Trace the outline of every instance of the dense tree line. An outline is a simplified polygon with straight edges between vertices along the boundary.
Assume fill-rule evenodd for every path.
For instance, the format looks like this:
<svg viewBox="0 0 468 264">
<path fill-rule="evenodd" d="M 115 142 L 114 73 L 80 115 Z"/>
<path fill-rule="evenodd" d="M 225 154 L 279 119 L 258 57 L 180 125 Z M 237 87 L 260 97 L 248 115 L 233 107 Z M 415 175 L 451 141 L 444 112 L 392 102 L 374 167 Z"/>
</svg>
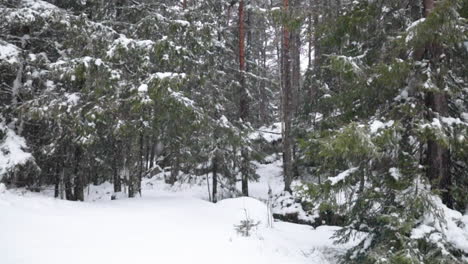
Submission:
<svg viewBox="0 0 468 264">
<path fill-rule="evenodd" d="M 83 201 L 85 185 L 112 182 L 116 193 L 125 190 L 130 198 L 141 192 L 141 178 L 164 171 L 167 183 L 190 180 L 198 175 L 211 175 L 211 199 L 215 202 L 224 195 L 249 195 L 248 182 L 257 179 L 253 162 L 271 153 L 267 142 L 251 138 L 253 130 L 279 120 L 282 124 L 281 148 L 285 191 L 276 198 L 293 197 L 318 218 L 316 222 L 344 226 L 337 235 L 344 242 L 360 232 L 368 234 L 367 238 L 346 254 L 346 263 L 464 263 L 468 254 L 445 238 L 434 240 L 441 228 L 416 239 L 410 232 L 430 216 L 443 222 L 440 210 L 446 207 L 463 213 L 468 206 L 468 139 L 468 2 L 464 0 L 354 0 L 270 0 L 206 1 L 94 0 L 74 1 L 2 0 L 0 4 L 0 134 L 1 144 L 0 179 L 11 186 L 26 186 L 34 191 L 53 186 L 56 197 Z"/>
<path fill-rule="evenodd" d="M 83 200 L 83 187 L 90 183 L 113 182 L 115 193 L 127 186 L 129 197 L 140 191 L 141 177 L 159 170 L 168 170 L 167 182 L 172 183 L 187 175 L 211 172 L 226 181 L 225 186 L 235 186 L 238 174 L 242 174 L 243 194 L 248 195 L 247 182 L 256 178 L 250 161 L 255 156 L 247 136 L 253 125 L 258 126 L 274 118 L 272 99 L 278 86 L 274 80 L 278 78 L 266 70 L 267 50 L 272 49 L 262 33 L 271 28 L 261 6 L 267 4 L 251 2 L 245 12 L 246 16 L 232 12 L 233 4 L 221 1 L 188 1 L 181 3 L 170 1 L 50 1 L 9 1 L 1 3 L 2 46 L 13 48 L 12 60 L 2 60 L 2 122 L 26 140 L 33 157 L 28 164 L 28 169 L 13 169 L 2 178 L 9 184 L 39 189 L 44 185 L 55 184 L 56 196 L 64 196 L 72 200 Z M 244 59 L 239 68 L 238 59 L 241 48 Z M 239 41 L 239 33 L 243 33 L 247 46 Z M 255 29 L 250 30 L 248 24 L 255 20 Z M 253 31 L 258 32 L 258 39 L 252 39 Z M 245 22 L 245 33 L 238 31 Z M 249 109 L 259 115 L 249 114 Z"/>
</svg>

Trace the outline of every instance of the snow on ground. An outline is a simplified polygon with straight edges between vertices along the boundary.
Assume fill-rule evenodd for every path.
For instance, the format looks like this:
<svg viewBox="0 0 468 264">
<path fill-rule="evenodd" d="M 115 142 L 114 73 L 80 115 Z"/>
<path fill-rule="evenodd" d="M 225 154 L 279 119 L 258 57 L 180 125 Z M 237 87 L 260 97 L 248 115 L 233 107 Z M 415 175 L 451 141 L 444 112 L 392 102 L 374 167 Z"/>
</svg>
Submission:
<svg viewBox="0 0 468 264">
<path fill-rule="evenodd" d="M 249 182 L 249 195 L 261 199 L 268 199 L 268 192 L 270 188 L 274 194 L 279 193 L 283 190 L 282 167 L 282 163 L 281 159 L 277 159 L 268 164 L 256 163 L 257 168 L 256 172 L 260 177 L 257 182 Z M 238 188 L 241 189 L 240 182 Z"/>
<path fill-rule="evenodd" d="M 207 201 L 207 187 L 202 184 L 177 184 L 173 187 L 165 184 L 161 178 L 145 179 L 142 184 L 143 196 L 131 199 L 125 198 L 111 201 L 112 185 L 108 183 L 98 186 L 90 186 L 86 191 L 86 202 L 72 202 L 51 198 L 52 190 L 47 190 L 42 193 L 33 193 L 22 190 L 6 190 L 0 187 L 0 264 L 35 264 L 130 263 L 257 263 L 280 264 L 309 263 L 336 263 L 336 256 L 343 253 L 349 245 L 334 245 L 331 237 L 337 227 L 324 226 L 314 229 L 310 226 L 275 221 L 272 228 L 268 227 L 269 214 L 266 205 L 259 200 L 252 198 L 240 198 L 226 199 L 214 204 Z M 267 197 L 268 183 L 276 192 L 281 186 L 280 163 L 276 161 L 270 164 L 258 164 L 258 172 L 261 177 L 260 182 L 250 184 L 252 196 Z M 245 237 L 235 231 L 235 226 L 247 218 L 259 223 L 252 231 L 251 236 Z"/>
<path fill-rule="evenodd" d="M 249 138 L 253 140 L 263 139 L 267 142 L 273 142 L 277 141 L 281 139 L 282 131 L 281 133 L 282 126 L 281 122 L 276 122 L 278 123 L 274 123 L 270 126 L 265 126 L 261 127 L 249 135 Z"/>
</svg>

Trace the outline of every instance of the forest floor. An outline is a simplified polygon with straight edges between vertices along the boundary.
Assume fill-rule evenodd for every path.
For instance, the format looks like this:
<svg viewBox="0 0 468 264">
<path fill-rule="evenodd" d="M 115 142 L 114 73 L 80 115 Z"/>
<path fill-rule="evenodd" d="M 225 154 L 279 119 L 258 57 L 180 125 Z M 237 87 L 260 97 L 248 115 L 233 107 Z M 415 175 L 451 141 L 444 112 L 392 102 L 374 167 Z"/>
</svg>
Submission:
<svg viewBox="0 0 468 264">
<path fill-rule="evenodd" d="M 127 263 L 205 263 L 266 263 L 270 264 L 317 263 L 336 263 L 336 256 L 343 253 L 350 245 L 334 245 L 331 236 L 338 227 L 324 226 L 315 229 L 310 226 L 275 221 L 272 228 L 267 226 L 269 220 L 267 206 L 259 200 L 252 198 L 240 198 L 226 199 L 214 204 L 208 201 L 206 179 L 196 184 L 177 184 L 173 186 L 166 185 L 160 176 L 144 180 L 142 185 L 143 193 L 142 197 L 132 198 L 121 198 L 111 201 L 112 185 L 108 183 L 98 186 L 90 186 L 86 191 L 86 202 L 71 202 L 52 198 L 50 189 L 42 193 L 32 193 L 21 189 L 11 190 L 0 189 L 0 264 L 40 264 Z M 267 191 L 271 187 L 274 192 L 281 191 L 281 165 L 279 161 L 268 164 L 258 164 L 258 172 L 262 178 L 249 186 L 253 196 L 262 199 L 267 196 Z M 259 223 L 247 238 L 237 232 L 235 226 L 247 218 Z"/>
</svg>

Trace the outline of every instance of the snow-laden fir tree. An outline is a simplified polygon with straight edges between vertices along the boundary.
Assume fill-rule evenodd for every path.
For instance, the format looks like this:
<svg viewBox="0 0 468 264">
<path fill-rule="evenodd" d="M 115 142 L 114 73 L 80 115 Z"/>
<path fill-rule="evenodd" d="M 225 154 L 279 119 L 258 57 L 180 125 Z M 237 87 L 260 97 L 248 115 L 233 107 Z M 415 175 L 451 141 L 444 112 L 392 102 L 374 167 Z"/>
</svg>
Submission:
<svg viewBox="0 0 468 264">
<path fill-rule="evenodd" d="M 365 239 L 347 254 L 346 263 L 463 263 L 467 257 L 466 248 L 451 237 L 450 232 L 457 232 L 461 214 L 446 207 L 464 212 L 468 203 L 466 193 L 468 180 L 466 159 L 468 119 L 467 112 L 467 91 L 468 77 L 465 64 L 468 59 L 467 36 L 466 1 L 445 0 L 436 2 L 435 6 L 429 7 L 427 1 L 355 1 L 344 6 L 338 17 L 322 25 L 319 29 L 320 59 L 315 66 L 318 102 L 317 110 L 323 118 L 317 122 L 313 133 L 304 141 L 303 148 L 318 183 L 309 185 L 305 192 L 320 215 L 336 215 L 328 220 L 344 226 L 336 235 L 340 240 L 346 241 L 361 232 Z"/>
</svg>

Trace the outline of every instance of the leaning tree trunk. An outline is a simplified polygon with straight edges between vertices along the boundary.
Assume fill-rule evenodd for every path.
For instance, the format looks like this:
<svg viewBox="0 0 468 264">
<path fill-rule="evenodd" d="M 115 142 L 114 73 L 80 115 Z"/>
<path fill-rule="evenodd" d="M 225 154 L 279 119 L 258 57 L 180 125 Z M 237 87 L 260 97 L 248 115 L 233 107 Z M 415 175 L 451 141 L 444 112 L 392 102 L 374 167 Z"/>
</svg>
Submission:
<svg viewBox="0 0 468 264">
<path fill-rule="evenodd" d="M 448 148 L 435 140 L 429 139 L 427 145 L 427 175 L 433 186 L 442 192 L 442 200 L 448 207 L 452 207 L 451 186 L 451 177 L 449 168 L 450 158 L 450 153 Z M 429 92 L 426 97 L 426 105 L 434 113 L 438 113 L 438 116 L 448 116 L 448 101 L 447 94 L 439 88 L 439 90 Z M 443 53 L 442 46 L 435 43 L 427 43 L 422 58 L 428 60 L 430 65 L 434 68 L 438 68 L 440 63 L 441 56 Z M 423 0 L 424 12 L 425 17 L 429 16 L 433 11 L 435 4 L 434 0 Z M 436 115 L 430 114 L 429 119 L 436 117 Z"/>
<path fill-rule="evenodd" d="M 290 45 L 290 35 L 287 21 L 283 26 L 283 42 L 282 51 L 283 55 L 282 62 L 283 67 L 282 104 L 282 128 L 283 164 L 284 184 L 285 182 L 284 190 L 291 193 L 292 171 L 292 153 L 291 130 L 291 115 L 292 111 L 291 106 L 292 92 L 291 88 Z M 289 10 L 289 0 L 283 0 L 283 5 L 285 14 L 288 14 Z"/>
<path fill-rule="evenodd" d="M 238 23 L 239 27 L 239 71 L 240 81 L 239 102 L 239 122 L 246 122 L 248 115 L 248 96 L 246 87 L 245 72 L 246 68 L 245 61 L 245 36 L 244 13 L 244 1 L 240 0 L 239 5 L 238 11 L 239 19 Z M 246 147 L 242 146 L 241 149 L 241 154 L 242 158 L 241 165 L 241 170 L 242 193 L 244 196 L 248 196 L 248 172 L 247 168 L 248 164 L 248 156 Z"/>
</svg>

